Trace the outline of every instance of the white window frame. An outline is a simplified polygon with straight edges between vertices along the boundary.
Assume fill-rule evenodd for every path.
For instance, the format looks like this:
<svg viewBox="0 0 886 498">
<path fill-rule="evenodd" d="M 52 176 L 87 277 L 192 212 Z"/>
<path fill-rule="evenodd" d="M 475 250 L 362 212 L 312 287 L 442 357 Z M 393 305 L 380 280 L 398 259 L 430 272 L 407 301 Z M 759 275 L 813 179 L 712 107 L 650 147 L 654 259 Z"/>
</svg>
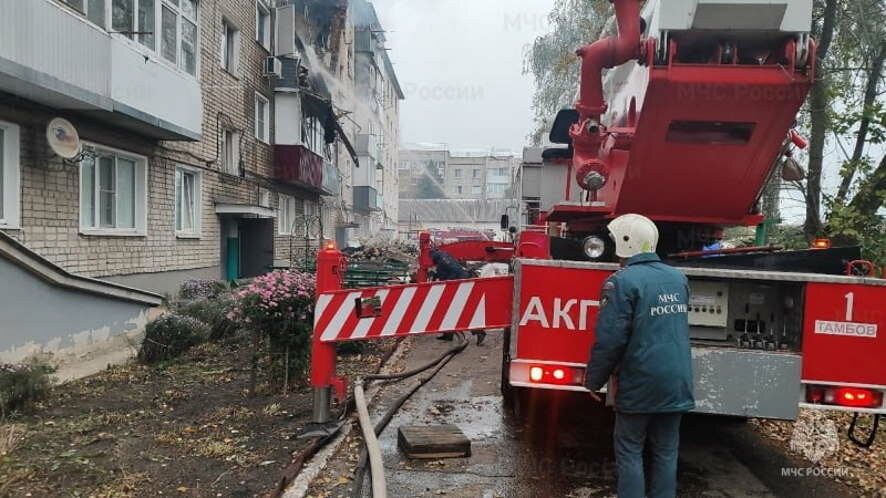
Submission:
<svg viewBox="0 0 886 498">
<path fill-rule="evenodd" d="M 78 167 L 78 205 L 79 231 L 81 235 L 127 237 L 145 237 L 147 233 L 148 201 L 148 185 L 149 165 L 148 158 L 144 155 L 132 153 L 127 151 L 93 143 L 84 142 L 85 146 L 98 153 L 112 154 L 116 157 L 120 157 L 134 161 L 136 166 L 134 177 L 136 181 L 133 195 L 135 201 L 134 228 L 112 228 L 96 226 L 84 226 L 82 190 L 83 186 L 82 161 Z M 98 191 L 101 182 L 94 181 L 95 194 L 93 199 L 96 219 L 99 219 L 100 197 Z M 98 163 L 96 159 L 94 167 L 98 170 Z"/>
<path fill-rule="evenodd" d="M 239 75 L 240 49 L 240 43 L 241 31 L 239 27 L 226 18 L 223 18 L 221 25 L 220 62 L 221 67 L 227 72 L 235 76 Z M 228 44 L 229 32 L 232 38 L 231 45 L 233 53 L 229 58 Z"/>
<path fill-rule="evenodd" d="M 194 226 L 190 229 L 179 229 L 178 224 L 178 194 L 179 194 L 177 181 L 173 184 L 175 185 L 174 200 L 174 210 L 173 224 L 177 238 L 201 238 L 202 234 L 202 217 L 203 177 L 202 173 L 199 169 L 183 165 L 176 165 L 175 172 L 176 178 L 180 173 L 194 176 L 194 214 L 193 212 Z"/>
<path fill-rule="evenodd" d="M 265 48 L 269 53 L 272 49 L 271 30 L 271 9 L 267 2 L 263 0 L 256 0 L 256 40 L 261 47 Z M 260 38 L 261 28 L 264 27 L 264 38 Z"/>
<path fill-rule="evenodd" d="M 292 196 L 280 193 L 282 194 L 278 194 L 278 234 L 281 235 L 289 236 L 293 234 L 292 229 L 295 223 L 295 219 L 297 215 L 296 204 L 296 198 Z"/>
<path fill-rule="evenodd" d="M 116 33 L 114 35 L 128 40 L 130 44 L 142 51 L 147 51 L 153 53 L 158 61 L 173 67 L 179 72 L 193 78 L 197 78 L 200 71 L 200 27 L 199 18 L 200 0 L 195 0 L 196 13 L 194 17 L 187 16 L 181 6 L 182 0 L 154 0 L 153 13 L 154 24 L 153 41 L 151 45 L 142 43 L 142 35 Z M 176 24 L 175 61 L 171 61 L 164 56 L 162 50 L 162 18 L 164 7 L 174 14 Z M 196 27 L 196 36 L 194 44 L 194 73 L 188 71 L 184 66 L 184 28 L 186 21 Z M 99 24 L 90 19 L 87 7 L 89 0 L 83 0 L 85 12 L 81 12 L 88 21 L 99 26 L 106 31 L 114 33 L 115 29 L 113 25 L 113 5 L 115 0 L 103 0 L 104 18 L 103 24 Z M 139 31 L 139 0 L 129 0 L 132 4 L 133 17 L 131 21 L 132 31 Z M 75 10 L 80 10 L 76 7 L 68 5 L 66 0 L 60 0 Z"/>
<path fill-rule="evenodd" d="M 70 4 L 71 0 L 59 0 L 65 5 L 81 14 L 89 22 L 103 29 L 105 29 L 107 25 L 108 4 L 109 0 L 101 0 L 101 10 L 103 18 L 101 23 L 96 22 L 89 14 L 91 10 L 89 4 L 89 0 L 79 0 L 83 3 L 83 8 Z"/>
<path fill-rule="evenodd" d="M 324 139 L 325 130 L 323 129 L 323 125 L 319 119 L 315 116 L 305 113 L 302 118 L 301 131 L 301 137 L 303 146 L 320 156 L 325 156 L 324 148 L 325 144 Z"/>
<path fill-rule="evenodd" d="M 461 185 L 457 185 L 456 188 L 456 193 L 460 195 L 463 195 L 463 186 Z"/>
<path fill-rule="evenodd" d="M 0 121 L 0 130 L 3 134 L 2 147 L 0 151 L 2 163 L 2 170 L 0 170 L 0 189 L 2 189 L 2 210 L 0 210 L 0 229 L 20 229 L 20 206 L 20 171 L 21 167 L 20 158 L 20 127 L 13 123 Z"/>
<path fill-rule="evenodd" d="M 473 185 L 471 191 L 471 195 L 481 195 L 482 193 L 482 187 L 479 185 Z"/>
<path fill-rule="evenodd" d="M 240 176 L 240 131 L 235 129 L 222 127 L 220 131 L 219 142 L 219 155 L 220 169 L 223 173 L 234 176 Z M 233 141 L 231 145 L 231 164 L 228 163 L 227 142 L 228 144 L 227 134 L 230 133 Z"/>
<path fill-rule="evenodd" d="M 462 176 L 462 170 L 461 168 L 458 168 L 454 169 L 454 177 L 457 178 L 461 178 Z"/>
<path fill-rule="evenodd" d="M 260 141 L 267 144 L 270 144 L 270 100 L 260 93 L 256 91 L 254 100 L 255 110 L 255 137 Z"/>
</svg>

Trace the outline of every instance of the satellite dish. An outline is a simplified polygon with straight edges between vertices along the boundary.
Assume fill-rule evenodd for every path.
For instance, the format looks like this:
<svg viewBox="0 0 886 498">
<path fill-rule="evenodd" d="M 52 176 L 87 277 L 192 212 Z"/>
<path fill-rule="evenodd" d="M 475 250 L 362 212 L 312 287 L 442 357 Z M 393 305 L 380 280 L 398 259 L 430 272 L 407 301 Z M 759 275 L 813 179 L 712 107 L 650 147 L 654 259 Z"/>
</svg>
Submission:
<svg viewBox="0 0 886 498">
<path fill-rule="evenodd" d="M 49 122 L 46 132 L 48 143 L 53 152 L 64 159 L 72 159 L 76 157 L 81 153 L 82 145 L 76 129 L 69 121 L 63 118 L 54 118 Z"/>
</svg>

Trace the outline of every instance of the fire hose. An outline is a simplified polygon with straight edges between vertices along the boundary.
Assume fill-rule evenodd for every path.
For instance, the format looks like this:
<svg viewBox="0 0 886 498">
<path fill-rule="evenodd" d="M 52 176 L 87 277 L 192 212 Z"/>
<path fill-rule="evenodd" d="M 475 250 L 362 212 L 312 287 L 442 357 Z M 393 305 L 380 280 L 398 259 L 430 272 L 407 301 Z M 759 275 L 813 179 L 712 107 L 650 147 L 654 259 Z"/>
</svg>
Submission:
<svg viewBox="0 0 886 498">
<path fill-rule="evenodd" d="M 456 355 L 462 352 L 469 344 L 463 333 L 458 333 L 459 344 L 448 350 L 438 358 L 418 368 L 398 374 L 374 374 L 363 377 L 363 381 L 356 386 L 354 398 L 360 415 L 359 420 L 366 444 L 355 471 L 352 492 L 352 497 L 360 497 L 362 493 L 362 486 L 368 461 L 370 465 L 373 498 L 386 498 L 385 482 L 380 450 L 377 439 L 390 422 L 394 415 L 411 396 L 420 388 L 428 382 Z M 377 423 L 374 428 L 370 427 L 371 423 L 362 390 L 373 381 L 381 380 L 392 381 L 404 380 L 433 368 L 432 372 L 423 378 L 393 403 Z"/>
</svg>

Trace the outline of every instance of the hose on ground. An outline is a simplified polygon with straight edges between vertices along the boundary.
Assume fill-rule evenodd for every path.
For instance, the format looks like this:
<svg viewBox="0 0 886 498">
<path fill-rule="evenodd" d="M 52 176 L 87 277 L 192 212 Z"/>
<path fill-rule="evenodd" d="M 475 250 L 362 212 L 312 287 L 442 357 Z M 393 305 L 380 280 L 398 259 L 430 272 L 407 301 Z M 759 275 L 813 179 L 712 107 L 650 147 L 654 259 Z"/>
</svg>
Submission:
<svg viewBox="0 0 886 498">
<path fill-rule="evenodd" d="M 364 386 L 357 384 L 354 389 L 354 397 L 357 409 L 359 423 L 361 427 L 364 440 L 369 456 L 369 460 L 372 471 L 372 496 L 375 498 L 386 498 L 386 487 L 381 452 L 376 434 L 372 427 L 364 394 Z"/>
<path fill-rule="evenodd" d="M 432 379 L 455 356 L 464 350 L 470 344 L 463 333 L 457 333 L 459 343 L 431 362 L 412 370 L 396 374 L 376 374 L 364 376 L 364 384 L 368 385 L 372 380 L 403 380 L 433 368 L 435 369 L 427 376 L 423 378 L 393 403 L 374 427 L 374 436 L 380 435 L 390 422 L 395 414 L 415 392 Z M 351 498 L 360 498 L 362 494 L 362 487 L 367 465 L 367 461 L 371 461 L 371 455 L 368 451 L 368 447 L 364 447 L 357 466 L 355 470 Z M 372 474 L 374 482 L 375 471 L 373 469 Z M 372 494 L 374 498 L 378 498 L 379 495 Z M 363 427 L 364 433 L 367 428 Z"/>
<path fill-rule="evenodd" d="M 278 498 L 283 495 L 285 489 L 290 485 L 301 470 L 307 460 L 312 457 L 323 447 L 331 441 L 337 436 L 338 431 L 324 436 L 320 436 L 311 438 L 307 446 L 298 453 L 284 471 L 282 476 L 278 479 L 274 489 L 268 496 L 268 498 Z M 338 420 L 344 420 L 350 414 L 354 404 L 352 393 L 348 398 L 339 411 Z M 386 352 L 383 356 L 376 370 L 376 373 L 380 372 L 394 354 L 396 347 Z M 396 343 L 398 346 L 401 343 L 402 339 L 398 339 Z"/>
</svg>

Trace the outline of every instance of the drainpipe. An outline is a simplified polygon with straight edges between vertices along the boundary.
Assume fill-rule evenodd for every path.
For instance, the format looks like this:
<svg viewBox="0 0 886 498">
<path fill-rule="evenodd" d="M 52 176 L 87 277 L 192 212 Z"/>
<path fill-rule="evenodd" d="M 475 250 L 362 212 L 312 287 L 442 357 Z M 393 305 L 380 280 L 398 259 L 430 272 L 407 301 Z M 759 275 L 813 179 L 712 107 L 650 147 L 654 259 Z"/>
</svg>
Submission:
<svg viewBox="0 0 886 498">
<path fill-rule="evenodd" d="M 599 123 L 600 116 L 606 111 L 606 104 L 603 97 L 602 78 L 602 68 L 612 68 L 638 58 L 641 52 L 640 37 L 640 0 L 610 0 L 614 5 L 619 35 L 606 37 L 579 49 L 576 53 L 582 59 L 580 99 L 576 106 L 582 122 L 589 118 L 595 123 Z"/>
</svg>

